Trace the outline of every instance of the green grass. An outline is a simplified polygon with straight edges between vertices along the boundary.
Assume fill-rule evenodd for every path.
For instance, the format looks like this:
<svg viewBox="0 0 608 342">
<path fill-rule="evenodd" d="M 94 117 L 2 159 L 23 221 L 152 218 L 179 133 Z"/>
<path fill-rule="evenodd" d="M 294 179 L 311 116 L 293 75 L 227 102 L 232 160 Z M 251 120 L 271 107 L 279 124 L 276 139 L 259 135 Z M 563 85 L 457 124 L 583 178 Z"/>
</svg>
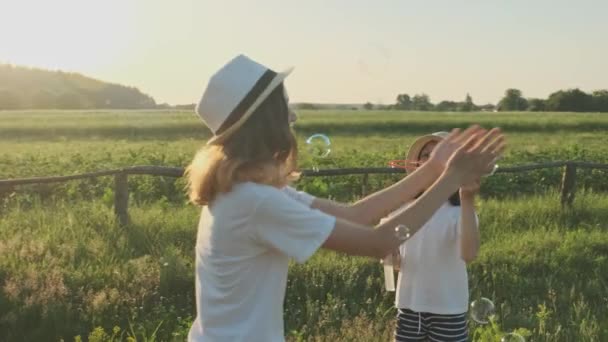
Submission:
<svg viewBox="0 0 608 342">
<path fill-rule="evenodd" d="M 509 149 L 501 165 L 511 165 L 556 160 L 588 160 L 608 163 L 608 135 L 604 134 L 608 125 L 608 114 L 544 113 L 477 113 L 467 114 L 398 112 L 306 111 L 301 113 L 296 129 L 302 150 L 300 164 L 302 168 L 383 167 L 392 159 L 403 159 L 408 146 L 419 135 L 478 122 L 487 126 L 502 126 L 508 134 Z M 156 111 L 73 111 L 35 112 L 0 112 L 0 178 L 68 174 L 142 164 L 157 165 L 184 166 L 188 164 L 196 150 L 201 147 L 208 136 L 208 131 L 193 113 Z M 561 169 L 549 169 L 516 175 L 498 175 L 484 183 L 483 193 L 490 196 L 502 196 L 521 193 L 532 194 L 555 188 L 560 184 Z M 182 197 L 182 184 L 163 178 L 132 177 L 130 186 L 136 201 L 152 201 L 164 198 L 174 202 Z M 319 195 L 347 201 L 352 200 L 359 194 L 361 177 L 344 177 L 343 178 L 304 180 L 300 186 Z M 40 192 L 67 198 L 98 198 L 108 192 L 111 179 L 98 179 L 69 185 L 45 186 Z M 314 160 L 306 153 L 305 140 L 311 133 L 325 133 L 332 139 L 332 154 L 321 160 Z M 608 190 L 605 172 L 579 170 L 579 186 L 602 191 Z M 371 190 L 379 188 L 399 177 L 371 176 Z"/>
<path fill-rule="evenodd" d="M 112 208 L 113 192 L 111 178 L 0 190 L 0 341 L 74 341 L 76 336 L 93 341 L 128 340 L 183 341 L 194 314 L 193 253 L 198 209 L 185 204 L 182 180 L 158 177 L 134 176 L 129 178 L 131 224 L 125 228 L 115 225 Z M 470 268 L 471 297 L 483 296 L 493 298 L 498 308 L 495 323 L 489 326 L 469 326 L 477 341 L 499 341 L 502 332 L 518 329 L 532 341 L 608 341 L 608 196 L 608 179 L 604 172 L 578 170 L 579 191 L 572 209 L 561 210 L 557 190 L 562 171 L 555 169 L 512 175 L 497 175 L 485 180 L 479 206 L 482 236 L 481 254 Z M 67 174 L 139 164 L 184 166 L 207 137 L 207 131 L 193 114 L 177 112 L 58 112 L 0 112 L 0 178 Z M 608 116 L 593 114 L 533 114 L 525 113 L 443 114 L 383 112 L 304 112 L 296 127 L 301 145 L 309 134 L 320 132 L 328 134 L 333 142 L 331 157 L 318 161 L 302 152 L 301 167 L 331 167 L 384 166 L 387 160 L 399 158 L 417 135 L 473 122 L 504 127 L 509 134 L 510 149 L 503 165 L 569 159 L 607 162 Z M 286 330 L 289 341 L 390 341 L 394 321 L 393 294 L 383 291 L 382 269 L 376 260 L 348 257 L 322 251 L 304 265 L 291 265 L 285 307 Z M 305 178 L 297 184 L 312 193 L 348 201 L 359 197 L 361 177 Z M 371 176 L 370 189 L 378 189 L 396 180 L 399 176 Z"/>
<path fill-rule="evenodd" d="M 132 208 L 132 224 L 124 229 L 114 225 L 111 208 L 101 202 L 84 202 L 79 204 L 59 203 L 43 208 L 37 206 L 32 209 L 12 208 L 0 221 L 0 278 L 3 284 L 0 296 L 1 317 L 0 330 L 4 332 L 4 340 L 46 340 L 50 336 L 70 340 L 77 335 L 85 336 L 98 325 L 109 331 L 116 325 L 126 332 L 129 325 L 151 332 L 162 322 L 158 334 L 159 340 L 182 339 L 194 312 L 192 262 L 197 214 L 196 208 L 158 204 Z M 608 236 L 605 225 L 605 210 L 608 200 L 604 195 L 585 193 L 579 195 L 575 207 L 565 213 L 558 210 L 557 195 L 503 201 L 489 200 L 480 202 L 482 245 L 480 256 L 470 269 L 471 297 L 484 296 L 492 298 L 498 306 L 498 318 L 503 331 L 524 328 L 530 331 L 535 341 L 595 341 L 608 339 L 608 286 Z M 377 261 L 363 258 L 351 258 L 323 251 L 305 265 L 292 265 L 290 270 L 285 313 L 287 328 L 292 338 L 336 338 L 348 341 L 347 336 L 390 336 L 394 313 L 392 306 L 393 296 L 383 291 L 382 269 Z M 349 331 L 350 321 L 359 331 Z M 364 327 L 374 326 L 373 334 Z"/>
</svg>

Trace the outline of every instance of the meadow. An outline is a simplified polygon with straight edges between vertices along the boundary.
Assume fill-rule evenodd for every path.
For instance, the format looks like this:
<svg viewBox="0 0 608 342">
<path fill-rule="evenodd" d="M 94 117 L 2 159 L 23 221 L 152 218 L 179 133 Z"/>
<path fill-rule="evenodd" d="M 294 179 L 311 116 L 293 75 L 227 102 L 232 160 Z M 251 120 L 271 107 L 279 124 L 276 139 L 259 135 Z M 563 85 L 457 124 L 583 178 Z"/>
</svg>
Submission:
<svg viewBox="0 0 608 342">
<path fill-rule="evenodd" d="M 116 224 L 113 215 L 113 179 L 109 177 L 51 185 L 0 188 L 0 341 L 124 341 L 184 341 L 194 314 L 193 272 L 193 250 L 199 209 L 186 203 L 183 179 L 145 176 L 129 177 L 131 223 L 126 228 Z M 578 193 L 572 208 L 562 209 L 559 204 L 560 169 L 547 169 L 517 174 L 498 174 L 484 180 L 478 205 L 482 232 L 482 245 L 479 257 L 469 268 L 471 298 L 490 297 L 498 307 L 494 323 L 486 326 L 470 324 L 474 341 L 499 341 L 503 332 L 517 330 L 531 341 L 608 341 L 608 175 L 604 171 L 578 170 Z M 564 113 L 434 113 L 367 111 L 303 111 L 295 128 L 301 148 L 300 162 L 301 168 L 384 167 L 389 159 L 402 159 L 408 145 L 419 135 L 474 123 L 501 127 L 508 133 L 509 149 L 500 165 L 514 165 L 557 160 L 608 162 L 608 115 Z M 135 165 L 185 166 L 210 134 L 191 112 L 143 111 L 0 111 L 0 179 L 69 174 Z M 389 341 L 394 323 L 393 294 L 383 290 L 382 270 L 377 260 L 347 257 L 322 251 L 304 265 L 291 265 L 285 305 L 286 332 L 290 341 Z M 351 202 L 359 197 L 361 176 L 303 178 L 295 185 L 315 195 Z M 330 156 L 318 161 L 306 153 L 305 138 L 314 133 L 326 133 L 332 141 Z M 370 176 L 370 190 L 378 189 L 400 178 L 399 174 Z"/>
</svg>

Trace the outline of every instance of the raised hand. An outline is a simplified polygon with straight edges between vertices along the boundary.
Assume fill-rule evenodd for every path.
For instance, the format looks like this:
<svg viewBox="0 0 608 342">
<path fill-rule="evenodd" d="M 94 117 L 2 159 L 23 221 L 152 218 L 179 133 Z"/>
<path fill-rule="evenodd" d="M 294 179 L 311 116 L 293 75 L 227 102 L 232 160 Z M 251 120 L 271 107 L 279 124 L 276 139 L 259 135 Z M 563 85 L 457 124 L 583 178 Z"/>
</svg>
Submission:
<svg viewBox="0 0 608 342">
<path fill-rule="evenodd" d="M 501 157 L 505 148 L 504 136 L 498 127 L 488 131 L 479 128 L 472 127 L 462 133 L 458 130 L 453 130 L 451 134 L 444 140 L 448 145 L 450 149 L 458 146 L 447 162 L 446 167 L 446 172 L 451 172 L 455 174 L 461 185 L 465 185 L 475 181 L 492 169 L 497 159 Z"/>
<path fill-rule="evenodd" d="M 475 134 L 479 134 L 483 129 L 479 125 L 474 125 L 462 132 L 458 129 L 453 129 L 450 135 L 437 144 L 433 150 L 427 162 L 441 170 L 444 170 L 450 157 L 457 151 L 468 138 Z"/>
</svg>

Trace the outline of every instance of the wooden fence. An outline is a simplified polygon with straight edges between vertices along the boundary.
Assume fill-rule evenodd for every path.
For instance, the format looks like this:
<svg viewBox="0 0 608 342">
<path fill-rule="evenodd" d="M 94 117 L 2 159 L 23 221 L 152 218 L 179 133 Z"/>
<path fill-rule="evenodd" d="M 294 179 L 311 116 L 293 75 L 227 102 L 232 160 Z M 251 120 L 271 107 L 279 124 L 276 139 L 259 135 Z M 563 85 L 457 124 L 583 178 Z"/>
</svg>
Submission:
<svg viewBox="0 0 608 342">
<path fill-rule="evenodd" d="M 17 179 L 8 179 L 0 180 L 0 188 L 32 184 L 40 184 L 62 182 L 74 180 L 107 176 L 114 176 L 114 208 L 118 221 L 122 224 L 128 224 L 128 201 L 129 197 L 128 186 L 128 176 L 133 175 L 145 175 L 175 177 L 182 177 L 184 173 L 184 168 L 153 166 L 134 166 L 125 168 L 92 172 L 67 176 L 41 177 Z M 561 206 L 569 206 L 573 203 L 576 187 L 576 175 L 577 169 L 608 169 L 608 164 L 573 161 L 558 161 L 554 162 L 506 167 L 501 167 L 495 172 L 500 173 L 517 173 L 541 169 L 563 167 L 563 173 L 561 187 Z M 368 191 L 368 180 L 370 174 L 403 174 L 405 170 L 397 168 L 344 168 L 340 169 L 303 170 L 303 177 L 331 176 L 362 175 L 361 188 L 361 195 L 366 195 Z"/>
</svg>

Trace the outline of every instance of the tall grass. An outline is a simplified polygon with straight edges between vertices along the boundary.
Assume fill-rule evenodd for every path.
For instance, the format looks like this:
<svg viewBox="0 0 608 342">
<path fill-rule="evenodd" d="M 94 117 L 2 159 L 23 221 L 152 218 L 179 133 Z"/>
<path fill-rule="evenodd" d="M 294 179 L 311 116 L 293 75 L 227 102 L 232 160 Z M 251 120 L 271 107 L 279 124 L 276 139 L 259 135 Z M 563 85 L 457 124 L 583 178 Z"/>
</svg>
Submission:
<svg viewBox="0 0 608 342">
<path fill-rule="evenodd" d="M 309 111 L 302 113 L 296 127 L 301 150 L 301 168 L 384 167 L 391 159 L 402 159 L 408 146 L 419 135 L 456 126 L 463 127 L 473 122 L 501 126 L 508 131 L 509 149 L 501 165 L 511 165 L 558 160 L 581 160 L 608 162 L 608 135 L 603 133 L 608 125 L 608 115 L 597 114 L 551 113 L 534 114 L 508 113 L 475 113 L 467 114 L 396 112 Z M 68 174 L 136 165 L 186 166 L 208 136 L 208 131 L 193 113 L 157 111 L 63 111 L 35 112 L 0 112 L 0 178 L 10 178 Z M 547 169 L 519 174 L 498 174 L 484 182 L 482 192 L 487 196 L 503 196 L 513 194 L 536 194 L 558 187 L 561 177 L 561 169 Z M 20 193 L 29 189 L 32 194 L 61 199 L 94 199 L 104 196 L 111 199 L 112 178 L 99 178 L 78 182 L 20 188 Z M 130 178 L 130 190 L 138 203 L 166 200 L 173 203 L 183 203 L 183 181 L 169 178 L 139 176 Z M 349 177 L 304 179 L 300 186 L 319 195 L 349 201 L 360 195 L 361 177 Z M 332 140 L 332 152 L 327 159 L 316 160 L 306 153 L 305 139 L 310 133 L 327 133 Z M 608 191 L 608 173 L 600 170 L 578 170 L 579 187 L 601 191 Z M 370 176 L 370 190 L 375 190 L 393 182 L 400 176 Z M 2 188 L 0 198 L 10 195 L 15 189 Z"/>
<path fill-rule="evenodd" d="M 120 227 L 115 224 L 111 208 L 100 201 L 75 203 L 58 202 L 52 205 L 35 205 L 30 208 L 11 207 L 0 220 L 0 339 L 11 341 L 72 341 L 76 335 L 87 339 L 90 334 L 111 337 L 114 326 L 120 328 L 117 336 L 150 337 L 155 330 L 155 340 L 183 340 L 194 314 L 193 273 L 193 251 L 198 210 L 192 207 L 152 204 L 132 208 L 132 225 Z M 559 210 L 557 194 L 513 200 L 489 200 L 479 202 L 483 245 L 480 254 L 470 268 L 471 297 L 483 296 L 492 298 L 498 306 L 497 327 L 504 332 L 524 327 L 535 341 L 600 341 L 608 338 L 608 304 L 608 235 L 604 218 L 608 200 L 605 196 L 583 192 L 568 213 Z M 292 340 L 388 340 L 394 323 L 393 294 L 383 291 L 382 270 L 376 260 L 348 257 L 329 252 L 320 252 L 306 264 L 291 264 L 285 306 L 286 331 Z M 492 328 L 472 326 L 471 331 L 481 333 Z"/>
<path fill-rule="evenodd" d="M 134 176 L 129 178 L 131 223 L 125 227 L 117 226 L 113 214 L 113 186 L 111 177 L 53 185 L 0 189 L 0 341 L 184 341 L 194 314 L 193 255 L 198 209 L 185 204 L 183 180 L 161 177 Z M 492 298 L 499 308 L 493 324 L 485 326 L 470 325 L 471 336 L 480 341 L 498 341 L 504 332 L 518 329 L 532 341 L 608 341 L 608 196 L 608 177 L 605 172 L 578 170 L 578 192 L 572 209 L 561 209 L 557 192 L 562 170 L 550 169 L 514 175 L 498 174 L 484 180 L 479 208 L 482 236 L 481 254 L 469 269 L 472 298 L 483 296 Z M 185 112 L 55 111 L 51 112 L 0 112 L 0 178 L 66 174 L 140 164 L 184 166 L 209 134 L 194 115 Z M 303 112 L 297 130 L 301 145 L 310 133 L 328 133 L 332 141 L 332 155 L 324 160 L 313 160 L 302 145 L 301 167 L 383 167 L 389 159 L 401 159 L 406 148 L 417 135 L 476 122 L 504 127 L 509 134 L 510 150 L 501 163 L 505 165 L 554 160 L 588 160 L 607 163 L 608 116 L 596 114 L 476 114 L 386 112 Z M 394 324 L 393 294 L 383 291 L 382 270 L 376 260 L 351 258 L 322 250 L 304 265 L 291 264 L 285 306 L 286 331 L 289 341 L 390 341 Z M 303 178 L 297 186 L 316 195 L 350 202 L 360 196 L 360 176 L 331 178 Z M 401 176 L 370 176 L 370 192 L 396 181 Z"/>
</svg>

